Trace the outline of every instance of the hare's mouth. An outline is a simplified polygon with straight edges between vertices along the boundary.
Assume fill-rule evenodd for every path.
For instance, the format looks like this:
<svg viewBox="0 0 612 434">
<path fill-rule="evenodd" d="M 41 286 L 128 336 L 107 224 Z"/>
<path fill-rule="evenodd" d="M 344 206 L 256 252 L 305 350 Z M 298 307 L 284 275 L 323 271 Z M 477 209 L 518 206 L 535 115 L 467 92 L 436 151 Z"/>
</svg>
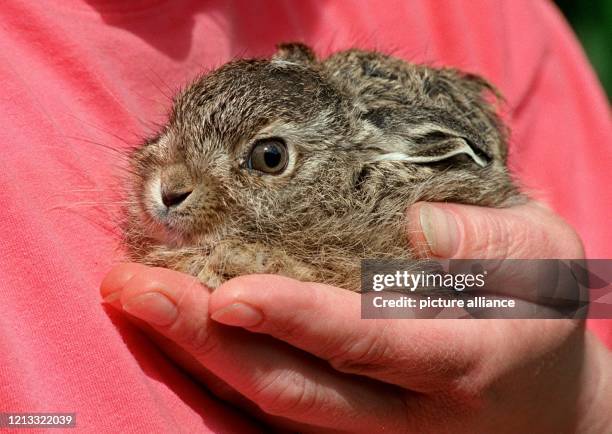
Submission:
<svg viewBox="0 0 612 434">
<path fill-rule="evenodd" d="M 141 210 L 138 215 L 139 223 L 143 232 L 146 236 L 157 244 L 166 246 L 170 248 L 180 248 L 193 244 L 193 235 L 186 231 L 181 230 L 181 226 L 171 225 L 162 218 L 145 210 Z"/>
<path fill-rule="evenodd" d="M 157 244 L 165 246 L 171 249 L 192 248 L 197 248 L 201 256 L 204 255 L 219 242 L 221 238 L 220 231 L 201 233 L 191 231 L 189 228 L 184 228 L 161 223 L 147 214 L 143 214 L 141 217 L 142 226 L 147 233 L 146 235 Z"/>
</svg>

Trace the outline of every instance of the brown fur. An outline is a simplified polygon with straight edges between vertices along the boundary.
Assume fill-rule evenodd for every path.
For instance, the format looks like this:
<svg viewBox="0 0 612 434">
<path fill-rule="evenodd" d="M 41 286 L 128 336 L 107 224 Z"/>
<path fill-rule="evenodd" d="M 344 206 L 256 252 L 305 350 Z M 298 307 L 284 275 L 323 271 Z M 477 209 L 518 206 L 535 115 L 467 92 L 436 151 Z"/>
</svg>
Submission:
<svg viewBox="0 0 612 434">
<path fill-rule="evenodd" d="M 415 254 L 406 237 L 406 208 L 418 200 L 448 201 L 500 207 L 522 200 L 505 167 L 507 144 L 506 131 L 485 95 L 496 92 L 484 79 L 451 69 L 437 69 L 408 63 L 380 53 L 348 50 L 319 61 L 308 47 L 300 44 L 283 44 L 272 59 L 237 60 L 197 79 L 176 97 L 169 121 L 157 137 L 147 141 L 130 157 L 133 175 L 124 234 L 130 257 L 135 261 L 171 268 L 197 276 L 204 283 L 214 288 L 233 276 L 252 273 L 277 273 L 301 279 L 325 282 L 353 290 L 358 290 L 360 258 L 411 258 Z M 243 163 L 255 139 L 280 136 L 288 145 L 291 161 L 287 170 L 278 176 L 246 170 Z M 467 146 L 486 162 L 483 168 L 464 153 L 429 163 L 378 159 L 381 155 L 430 156 L 442 149 Z M 184 203 L 169 210 L 159 206 L 159 188 L 194 190 Z"/>
</svg>

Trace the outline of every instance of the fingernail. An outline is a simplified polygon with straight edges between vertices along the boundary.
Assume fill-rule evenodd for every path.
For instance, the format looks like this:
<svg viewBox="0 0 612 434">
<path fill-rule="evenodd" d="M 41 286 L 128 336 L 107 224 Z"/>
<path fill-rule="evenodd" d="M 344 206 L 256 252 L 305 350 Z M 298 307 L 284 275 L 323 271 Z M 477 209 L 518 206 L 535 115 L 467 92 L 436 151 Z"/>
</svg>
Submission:
<svg viewBox="0 0 612 434">
<path fill-rule="evenodd" d="M 116 291 L 107 295 L 103 298 L 103 302 L 105 303 L 112 304 L 120 298 L 121 292 L 122 291 Z"/>
<path fill-rule="evenodd" d="M 168 298 L 162 294 L 157 292 L 148 292 L 137 296 L 123 304 L 123 310 L 136 317 L 157 326 L 165 326 L 169 325 L 175 321 L 178 315 L 178 311 L 174 303 Z"/>
<path fill-rule="evenodd" d="M 455 254 L 458 248 L 459 240 L 459 231 L 457 223 L 452 213 L 443 210 L 438 207 L 429 204 L 425 204 L 420 207 L 419 215 L 421 227 L 432 254 L 439 257 L 450 258 Z"/>
<path fill-rule="evenodd" d="M 211 314 L 212 319 L 223 324 L 242 327 L 252 327 L 257 325 L 263 321 L 263 314 L 258 309 L 243 303 L 233 303 L 216 311 Z"/>
</svg>

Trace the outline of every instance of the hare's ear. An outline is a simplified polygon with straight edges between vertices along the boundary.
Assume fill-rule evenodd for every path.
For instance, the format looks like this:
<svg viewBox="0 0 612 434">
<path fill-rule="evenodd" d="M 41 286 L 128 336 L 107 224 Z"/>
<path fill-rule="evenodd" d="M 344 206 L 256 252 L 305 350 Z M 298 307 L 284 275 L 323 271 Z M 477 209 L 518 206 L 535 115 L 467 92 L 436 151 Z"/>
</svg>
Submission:
<svg viewBox="0 0 612 434">
<path fill-rule="evenodd" d="M 308 46 L 299 42 L 294 42 L 290 43 L 281 43 L 276 46 L 277 50 L 275 54 L 272 57 L 273 60 L 281 60 L 289 62 L 304 64 L 312 64 L 316 62 L 316 57 L 312 49 Z"/>
<path fill-rule="evenodd" d="M 366 137 L 363 148 L 366 154 L 363 162 L 374 163 L 386 161 L 402 161 L 416 164 L 429 165 L 444 162 L 451 164 L 455 163 L 465 169 L 470 167 L 469 162 L 475 168 L 485 167 L 492 163 L 495 155 L 491 150 L 489 143 L 480 143 L 484 140 L 477 135 L 459 131 L 433 122 L 414 123 L 415 115 L 399 110 L 391 110 L 387 108 L 373 109 L 363 115 L 360 120 L 364 123 L 362 128 Z M 447 120 L 450 125 L 453 119 Z"/>
<path fill-rule="evenodd" d="M 496 87 L 483 77 L 479 75 L 471 73 L 459 73 L 466 87 L 474 93 L 482 97 L 486 96 L 488 94 L 492 95 L 495 99 L 495 103 L 501 103 L 505 101 L 503 96 L 500 91 Z"/>
<path fill-rule="evenodd" d="M 421 143 L 398 143 L 388 142 L 384 148 L 380 149 L 378 155 L 374 155 L 370 160 L 371 163 L 383 161 L 402 161 L 424 165 L 446 161 L 459 156 L 468 156 L 478 167 L 486 167 L 491 161 L 490 157 L 477 147 L 472 144 L 465 138 L 451 136 L 432 143 L 425 144 Z"/>
</svg>

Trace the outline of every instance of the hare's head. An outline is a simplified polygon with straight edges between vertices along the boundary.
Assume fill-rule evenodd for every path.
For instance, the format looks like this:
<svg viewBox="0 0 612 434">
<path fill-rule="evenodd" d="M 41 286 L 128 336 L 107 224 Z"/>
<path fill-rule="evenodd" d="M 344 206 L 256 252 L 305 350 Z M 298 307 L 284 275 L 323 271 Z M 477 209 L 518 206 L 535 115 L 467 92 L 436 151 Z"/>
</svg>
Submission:
<svg viewBox="0 0 612 434">
<path fill-rule="evenodd" d="M 134 153 L 131 164 L 138 175 L 134 193 L 140 216 L 155 236 L 166 242 L 181 244 L 220 231 L 243 231 L 245 227 L 232 227 L 233 224 L 250 224 L 262 230 L 277 223 L 276 219 L 285 219 L 296 210 L 318 199 L 310 197 L 313 188 L 316 195 L 343 188 L 338 183 L 348 184 L 351 176 L 338 176 L 346 173 L 352 158 L 346 138 L 351 129 L 347 101 L 320 72 L 300 64 L 279 60 L 242 60 L 228 64 L 196 81 L 177 97 L 168 123 L 163 132 Z"/>
<path fill-rule="evenodd" d="M 265 60 L 236 60 L 198 79 L 176 97 L 169 121 L 158 136 L 148 141 L 132 155 L 131 164 L 136 176 L 132 191 L 131 225 L 138 228 L 139 235 L 169 247 L 200 246 L 226 236 L 239 237 L 247 242 L 280 243 L 310 231 L 313 239 L 329 242 L 353 224 L 356 236 L 370 220 L 380 222 L 383 212 L 395 219 L 411 201 L 426 197 L 424 184 L 444 186 L 432 189 L 443 200 L 478 202 L 483 190 L 492 191 L 489 181 L 503 175 L 504 143 L 497 119 L 479 95 L 484 87 L 458 74 L 410 65 L 380 54 L 355 51 L 341 53 L 319 63 L 307 47 L 295 44 L 281 46 L 275 57 Z M 466 101 L 476 104 L 468 114 L 462 104 Z M 392 208 L 385 205 L 385 197 L 395 197 Z M 508 186 L 507 177 L 497 183 Z"/>
</svg>

